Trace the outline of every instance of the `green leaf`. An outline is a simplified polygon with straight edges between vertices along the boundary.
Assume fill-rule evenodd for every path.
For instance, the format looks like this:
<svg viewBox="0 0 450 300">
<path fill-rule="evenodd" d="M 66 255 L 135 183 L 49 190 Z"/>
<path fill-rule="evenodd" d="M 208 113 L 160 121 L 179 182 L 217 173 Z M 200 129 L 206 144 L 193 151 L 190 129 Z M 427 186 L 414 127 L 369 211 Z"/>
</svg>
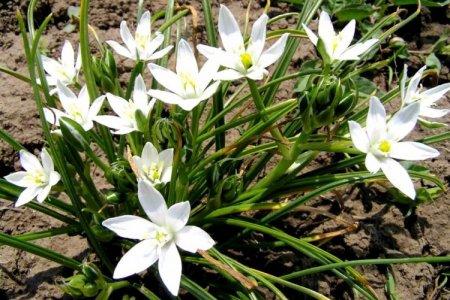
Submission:
<svg viewBox="0 0 450 300">
<path fill-rule="evenodd" d="M 436 1 L 430 0 L 421 0 L 420 2 L 422 6 L 435 7 L 444 7 L 450 4 L 450 0 L 443 1 L 435 0 Z M 394 5 L 402 6 L 403 5 L 417 5 L 419 1 L 415 0 L 394 0 Z"/>
<path fill-rule="evenodd" d="M 440 61 L 433 52 L 426 58 L 426 64 L 428 68 L 436 69 L 441 71 L 442 65 Z"/>
<path fill-rule="evenodd" d="M 335 14 L 339 21 L 343 22 L 344 21 L 349 21 L 353 19 L 357 20 L 361 20 L 373 14 L 375 10 L 374 10 L 372 6 L 368 4 L 349 4 L 351 5 L 344 6 L 335 12 Z"/>
<path fill-rule="evenodd" d="M 445 127 L 447 126 L 447 124 L 439 122 L 430 121 L 423 119 L 419 119 L 419 123 L 421 126 L 422 127 L 429 129 L 435 129 Z"/>
</svg>

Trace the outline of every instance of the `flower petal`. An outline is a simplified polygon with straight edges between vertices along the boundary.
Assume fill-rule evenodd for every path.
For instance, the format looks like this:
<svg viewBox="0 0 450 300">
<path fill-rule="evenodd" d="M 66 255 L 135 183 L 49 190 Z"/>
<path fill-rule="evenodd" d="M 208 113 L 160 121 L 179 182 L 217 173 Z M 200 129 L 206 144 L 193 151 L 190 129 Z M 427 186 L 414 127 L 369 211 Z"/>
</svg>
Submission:
<svg viewBox="0 0 450 300">
<path fill-rule="evenodd" d="M 34 187 L 29 187 L 23 190 L 22 192 L 15 203 L 15 207 L 18 207 L 23 205 L 33 200 L 40 191 L 41 189 L 40 187 L 36 187 L 32 186 Z"/>
<path fill-rule="evenodd" d="M 55 185 L 59 182 L 61 177 L 59 173 L 55 171 L 51 171 L 53 172 L 50 172 L 48 181 L 48 185 L 52 186 Z"/>
<path fill-rule="evenodd" d="M 270 65 L 276 62 L 280 57 L 283 54 L 287 40 L 289 36 L 289 34 L 285 33 L 269 48 L 265 51 L 262 54 L 257 64 L 260 68 L 265 68 Z"/>
<path fill-rule="evenodd" d="M 424 71 L 425 71 L 426 67 L 427 66 L 424 66 L 416 72 L 411 78 L 410 80 L 403 100 L 404 100 L 405 103 L 411 103 L 415 101 L 411 97 L 416 93 L 421 79 Z"/>
<path fill-rule="evenodd" d="M 177 55 L 176 71 L 179 76 L 184 73 L 191 74 L 196 77 L 199 72 L 197 62 L 192 49 L 187 41 L 181 38 L 178 44 Z"/>
<path fill-rule="evenodd" d="M 105 97 L 103 94 L 102 96 L 101 96 L 94 100 L 90 108 L 89 109 L 88 117 L 92 120 L 97 116 L 101 108 L 102 108 Z"/>
<path fill-rule="evenodd" d="M 380 100 L 376 97 L 372 96 L 370 99 L 369 108 L 366 124 L 366 130 L 370 141 L 374 141 L 378 140 L 381 136 L 385 134 L 386 128 L 386 112 L 384 107 Z"/>
<path fill-rule="evenodd" d="M 244 50 L 244 43 L 242 35 L 240 31 L 239 26 L 236 20 L 229 9 L 225 5 L 220 5 L 218 25 L 218 29 L 224 49 L 229 52 L 233 52 L 237 50 Z"/>
<path fill-rule="evenodd" d="M 210 60 L 212 60 L 218 64 L 228 68 L 235 69 L 239 68 L 242 64 L 240 60 L 239 55 L 233 54 L 235 53 L 225 52 L 224 50 L 201 44 L 196 46 L 199 52 Z"/>
<path fill-rule="evenodd" d="M 75 65 L 75 55 L 74 50 L 71 44 L 68 40 L 66 40 L 63 46 L 61 53 L 61 61 L 63 65 L 67 68 L 71 68 L 73 69 Z"/>
<path fill-rule="evenodd" d="M 429 106 L 433 104 L 441 98 L 449 91 L 450 91 L 450 83 L 446 83 L 437 86 L 425 91 L 420 94 L 423 98 L 422 102 Z"/>
<path fill-rule="evenodd" d="M 150 165 L 150 163 L 158 163 L 159 161 L 158 151 L 157 150 L 151 142 L 147 142 L 144 147 L 142 151 L 141 158 L 142 159 L 144 164 Z"/>
<path fill-rule="evenodd" d="M 116 279 L 127 277 L 134 274 L 139 273 L 145 270 L 155 263 L 158 257 L 157 247 L 153 239 L 147 239 L 149 240 L 144 240 L 138 243 L 134 246 L 121 258 L 114 271 L 113 278 Z"/>
<path fill-rule="evenodd" d="M 202 93 L 203 93 L 213 79 L 218 70 L 220 65 L 216 62 L 213 60 L 208 59 L 203 65 L 200 71 L 199 71 L 197 83 L 197 92 Z"/>
<path fill-rule="evenodd" d="M 150 236 L 149 234 L 159 228 L 156 225 L 149 221 L 143 218 L 138 216 L 128 215 L 124 215 L 116 217 L 107 219 L 101 223 L 110 230 L 114 232 L 118 235 L 125 238 L 132 239 L 143 240 L 149 238 Z"/>
<path fill-rule="evenodd" d="M 362 152 L 367 153 L 369 149 L 369 140 L 366 132 L 362 129 L 361 125 L 356 122 L 352 121 L 348 121 L 349 126 L 350 134 L 353 144 L 356 148 Z"/>
<path fill-rule="evenodd" d="M 170 166 L 166 168 L 165 167 L 162 174 L 160 180 L 163 183 L 167 183 L 171 181 L 172 170 L 172 166 Z"/>
<path fill-rule="evenodd" d="M 183 202 L 177 203 L 173 205 L 168 209 L 167 214 L 167 218 L 166 222 L 169 227 L 175 232 L 179 230 L 185 226 L 189 218 L 190 210 L 191 210 L 189 201 L 185 201 Z"/>
<path fill-rule="evenodd" d="M 131 55 L 135 57 L 136 55 L 136 44 L 134 39 L 127 25 L 126 21 L 122 21 L 120 25 L 120 34 L 124 43 L 125 43 Z"/>
<path fill-rule="evenodd" d="M 158 154 L 159 160 L 159 161 L 163 163 L 165 167 L 172 166 L 173 160 L 173 156 L 174 150 L 173 148 L 169 148 L 162 151 Z"/>
<path fill-rule="evenodd" d="M 170 52 L 173 47 L 172 45 L 169 46 L 163 49 L 153 53 L 148 59 L 149 60 L 154 60 L 159 59 L 166 55 L 166 54 Z"/>
<path fill-rule="evenodd" d="M 132 59 L 136 59 L 136 55 L 131 53 L 128 49 L 118 43 L 118 42 L 110 40 L 105 42 L 118 54 L 125 57 Z"/>
<path fill-rule="evenodd" d="M 254 23 L 252 29 L 251 35 L 251 39 L 248 47 L 248 51 L 250 52 L 253 59 L 258 60 L 263 50 L 266 38 L 266 29 L 268 18 L 267 14 L 262 14 Z"/>
<path fill-rule="evenodd" d="M 372 173 L 373 174 L 379 171 L 379 170 L 381 166 L 379 161 L 376 157 L 375 155 L 374 155 L 370 152 L 368 152 L 365 159 L 365 165 L 368 171 Z"/>
<path fill-rule="evenodd" d="M 207 250 L 211 248 L 215 243 L 208 233 L 202 229 L 196 226 L 186 226 L 176 233 L 176 242 L 177 246 L 186 251 L 193 253 L 197 252 L 199 250 Z"/>
<path fill-rule="evenodd" d="M 129 132 L 133 131 L 134 129 L 130 124 L 121 118 L 116 116 L 104 115 L 100 115 L 102 116 L 97 116 L 93 119 L 97 122 L 107 127 L 114 129 L 123 131 L 128 129 L 130 130 Z"/>
<path fill-rule="evenodd" d="M 339 43 L 334 52 L 335 57 L 336 56 L 340 56 L 350 45 L 353 39 L 355 31 L 355 20 L 351 20 L 344 28 L 339 34 L 342 38 Z"/>
<path fill-rule="evenodd" d="M 304 24 L 302 24 L 302 26 L 304 30 L 311 42 L 315 45 L 317 45 L 318 39 L 318 38 L 314 32 L 308 27 Z"/>
<path fill-rule="evenodd" d="M 19 154 L 20 156 L 20 161 L 23 168 L 28 171 L 35 170 L 42 170 L 42 166 L 37 157 L 25 150 L 20 150 Z"/>
<path fill-rule="evenodd" d="M 152 222 L 160 226 L 164 225 L 166 220 L 167 210 L 167 206 L 165 200 L 158 190 L 155 189 L 151 184 L 146 181 L 142 180 L 138 182 L 138 195 L 139 201 L 145 212 Z"/>
<path fill-rule="evenodd" d="M 52 185 L 46 185 L 45 187 L 41 188 L 39 192 L 38 191 L 36 199 L 39 203 L 43 203 L 48 196 L 51 190 Z"/>
<path fill-rule="evenodd" d="M 433 148 L 421 143 L 415 142 L 400 142 L 392 144 L 391 150 L 388 155 L 393 158 L 405 160 L 423 160 L 439 156 L 439 151 Z"/>
<path fill-rule="evenodd" d="M 5 180 L 13 184 L 21 187 L 25 187 L 29 186 L 28 180 L 26 179 L 28 174 L 26 171 L 19 171 L 10 174 L 4 177 Z"/>
<path fill-rule="evenodd" d="M 148 92 L 149 95 L 165 103 L 170 104 L 179 104 L 186 100 L 176 94 L 169 92 L 158 90 L 150 89 Z"/>
<path fill-rule="evenodd" d="M 174 94 L 182 95 L 184 91 L 181 81 L 178 75 L 171 71 L 165 68 L 164 68 L 152 63 L 151 63 L 147 65 L 149 69 L 154 78 L 163 86 L 170 91 L 176 93 Z"/>
<path fill-rule="evenodd" d="M 388 122 L 387 127 L 388 135 L 393 139 L 397 141 L 401 140 L 405 137 L 412 131 L 416 124 L 420 110 L 420 103 L 413 103 L 402 109 L 395 114 Z"/>
<path fill-rule="evenodd" d="M 114 95 L 110 93 L 107 93 L 106 96 L 110 105 L 112 109 L 116 114 L 122 118 L 126 118 L 129 107 L 129 102 L 126 100 L 120 97 Z"/>
<path fill-rule="evenodd" d="M 400 84 L 400 91 L 402 102 L 403 103 L 410 103 L 405 101 L 406 91 L 406 81 L 408 76 L 407 75 L 407 68 L 408 68 L 406 64 L 404 64 L 404 69 L 401 77 Z M 409 102 L 409 99 L 408 100 Z"/>
<path fill-rule="evenodd" d="M 231 69 L 225 69 L 225 70 L 217 72 L 214 77 L 214 79 L 224 81 L 233 81 L 241 78 L 245 76 L 241 73 L 235 70 Z"/>
<path fill-rule="evenodd" d="M 151 34 L 151 15 L 149 11 L 145 11 L 141 16 L 138 23 L 136 30 L 136 34 L 138 34 L 142 36 L 150 36 Z"/>
<path fill-rule="evenodd" d="M 158 268 L 160 276 L 163 282 L 171 294 L 175 296 L 178 294 L 180 284 L 182 268 L 181 259 L 175 244 L 174 242 L 169 242 L 161 248 L 161 251 L 158 263 Z"/>
<path fill-rule="evenodd" d="M 436 109 L 428 107 L 421 107 L 420 112 L 420 116 L 430 118 L 440 118 L 444 116 L 450 112 L 450 110 L 448 109 Z"/>
<path fill-rule="evenodd" d="M 78 100 L 78 97 L 67 87 L 60 81 L 58 79 L 57 84 L 57 92 L 62 106 L 66 112 L 70 111 L 72 106 L 75 105 L 79 105 L 77 104 Z"/>
<path fill-rule="evenodd" d="M 216 81 L 204 90 L 203 92 L 199 97 L 199 102 L 204 100 L 208 99 L 214 95 L 218 88 L 220 84 L 220 81 Z"/>
<path fill-rule="evenodd" d="M 326 48 L 328 53 L 330 53 L 331 48 L 331 44 L 336 35 L 333 25 L 331 21 L 330 17 L 327 12 L 323 11 L 322 11 L 319 18 L 318 33 L 319 38 L 322 40 Z"/>
<path fill-rule="evenodd" d="M 370 39 L 370 40 L 363 42 L 355 44 L 352 46 L 346 49 L 338 58 L 340 60 L 359 60 L 361 55 L 368 51 L 374 44 L 378 42 L 378 39 Z"/>
<path fill-rule="evenodd" d="M 385 158 L 380 160 L 382 170 L 385 175 L 390 182 L 394 186 L 398 189 L 403 193 L 412 199 L 414 199 L 416 194 L 413 183 L 407 171 L 403 167 L 402 165 L 393 159 L 389 158 Z"/>
<path fill-rule="evenodd" d="M 52 159 L 46 148 L 43 148 L 41 154 L 42 168 L 43 166 L 44 171 L 48 174 L 52 171 L 54 170 L 54 164 Z"/>
</svg>

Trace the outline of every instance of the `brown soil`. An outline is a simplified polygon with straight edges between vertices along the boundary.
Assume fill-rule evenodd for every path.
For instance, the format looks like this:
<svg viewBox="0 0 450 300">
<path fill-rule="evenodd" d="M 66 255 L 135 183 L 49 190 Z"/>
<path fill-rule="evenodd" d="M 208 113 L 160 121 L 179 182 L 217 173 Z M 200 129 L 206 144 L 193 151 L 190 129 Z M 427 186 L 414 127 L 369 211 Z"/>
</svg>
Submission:
<svg viewBox="0 0 450 300">
<path fill-rule="evenodd" d="M 326 195 L 310 204 L 316 207 L 339 215 L 343 218 L 357 220 L 360 226 L 357 230 L 334 239 L 323 245 L 327 250 L 343 259 L 351 259 L 401 256 L 444 255 L 450 253 L 450 200 L 447 193 L 434 202 L 419 207 L 411 216 L 407 217 L 396 207 L 386 203 L 383 193 L 364 193 L 354 189 L 341 190 L 343 206 L 339 206 L 334 195 Z M 48 261 L 3 245 L 0 249 L 0 298 L 21 299 L 63 298 L 63 294 L 57 285 L 60 279 L 69 275 L 68 271 Z M 28 85 L 0 72 L 0 125 L 21 142 L 28 150 L 35 151 L 42 147 L 42 134 L 31 90 Z M 358 268 L 366 277 L 381 299 L 385 299 L 384 286 L 388 269 L 393 275 L 397 283 L 397 293 L 401 299 L 450 299 L 450 294 L 442 290 L 435 290 L 436 280 L 444 267 L 427 264 L 416 264 L 387 267 L 370 266 Z M 15 14 L 16 9 L 25 11 L 27 0 L 5 0 L 0 3 L 0 64 L 22 73 L 27 73 L 20 36 L 18 36 Z M 118 28 L 120 21 L 133 19 L 137 1 L 127 0 L 102 1 L 96 0 L 91 3 L 90 16 L 91 23 L 97 30 L 101 39 L 119 39 Z M 67 34 L 61 30 L 67 23 L 67 6 L 77 5 L 78 1 L 42 0 L 38 8 L 36 21 L 40 22 L 51 11 L 54 17 L 44 37 L 44 46 L 52 56 L 59 56 L 60 47 L 65 39 L 71 40 L 73 44 L 77 43 L 77 33 Z M 16 234 L 47 229 L 61 225 L 55 220 L 26 208 L 12 209 L 10 202 L 0 200 L 0 230 L 9 234 Z M 263 258 L 264 264 L 257 264 L 279 274 L 297 270 L 301 266 L 310 266 L 311 262 L 288 249 L 272 250 L 261 249 L 261 253 L 250 255 L 242 259 L 252 265 L 257 256 Z M 325 219 L 316 214 L 294 213 L 278 224 L 293 234 L 300 235 L 332 231 L 340 226 L 336 221 Z M 426 14 L 418 22 L 422 30 L 402 31 L 412 49 L 425 50 L 442 34 L 445 22 L 431 22 L 432 17 Z M 352 293 L 342 281 L 329 274 L 310 277 L 301 283 L 335 299 L 353 298 Z M 81 259 L 85 258 L 87 245 L 83 239 L 76 237 L 60 236 L 55 238 L 41 240 L 38 244 L 51 248 L 66 255 Z M 449 180 L 448 142 L 436 146 L 443 155 L 425 164 L 445 181 Z M 20 168 L 15 154 L 9 146 L 0 141 L 0 177 Z M 305 40 L 295 55 L 291 69 L 297 67 L 303 59 L 312 57 L 316 54 L 310 43 Z M 245 6 L 239 1 L 222 1 L 242 20 L 245 14 Z M 285 83 L 277 95 L 281 100 L 292 96 L 292 83 Z M 165 0 L 148 1 L 147 8 L 154 12 L 165 7 Z M 256 0 L 250 17 L 252 21 L 260 14 L 261 6 Z M 274 14 L 290 10 L 286 4 L 275 3 Z M 386 82 L 386 73 L 374 74 L 381 86 Z M 126 73 L 130 67 L 129 63 L 120 60 L 121 72 Z M 292 25 L 294 19 L 277 24 L 278 29 Z M 181 1 L 200 9 L 199 1 Z M 448 69 L 444 66 L 442 76 L 448 81 Z M 187 29 L 183 36 L 189 37 L 191 32 Z M 326 161 L 317 161 L 318 165 L 326 163 Z M 214 3 L 216 13 L 218 4 Z M 292 294 L 292 299 L 299 298 Z"/>
</svg>

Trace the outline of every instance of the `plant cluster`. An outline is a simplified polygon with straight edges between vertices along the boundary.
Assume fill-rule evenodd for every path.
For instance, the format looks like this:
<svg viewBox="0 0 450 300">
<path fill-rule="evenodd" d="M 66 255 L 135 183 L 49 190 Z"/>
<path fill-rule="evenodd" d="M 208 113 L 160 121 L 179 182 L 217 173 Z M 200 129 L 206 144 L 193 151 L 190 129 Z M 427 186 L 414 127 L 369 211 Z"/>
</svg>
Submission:
<svg viewBox="0 0 450 300">
<path fill-rule="evenodd" d="M 360 85 L 361 73 L 380 68 L 376 50 L 387 38 L 417 15 L 419 10 L 405 20 L 388 16 L 381 18 L 354 43 L 357 21 L 351 20 L 341 31 L 336 32 L 328 12 L 321 10 L 316 34 L 309 26 L 323 1 L 305 0 L 299 13 L 289 13 L 271 18 L 264 12 L 254 23 L 250 31 L 242 31 L 229 9 L 221 4 L 218 14 L 217 34 L 209 0 L 201 2 L 208 44 L 193 45 L 179 35 L 185 18 L 193 7 L 174 7 L 174 1 L 168 1 L 162 25 L 152 33 L 155 19 L 140 6 L 134 35 L 124 20 L 120 25 L 121 41 L 100 41 L 88 22 L 89 0 L 81 0 L 79 15 L 80 46 L 76 52 L 69 41 L 64 42 L 59 60 L 40 54 L 39 42 L 52 16 L 47 17 L 38 29 L 34 28 L 33 12 L 37 1 L 31 0 L 26 25 L 20 13 L 18 19 L 29 69 L 28 77 L 5 68 L 0 69 L 27 82 L 32 86 L 44 133 L 45 145 L 38 158 L 2 129 L 0 137 L 19 152 L 22 171 L 11 173 L 0 180 L 0 196 L 48 215 L 65 223 L 62 227 L 15 236 L 0 233 L 0 242 L 45 257 L 75 271 L 62 285 L 65 292 L 75 297 L 95 297 L 105 299 L 119 295 L 156 299 L 180 293 L 180 288 L 200 299 L 262 299 L 258 286 L 264 286 L 280 299 L 287 299 L 286 290 L 290 289 L 316 299 L 327 299 L 322 294 L 295 282 L 298 277 L 329 270 L 346 281 L 356 293 L 368 299 L 377 299 L 376 294 L 352 265 L 369 263 L 448 262 L 448 257 L 433 257 L 344 262 L 312 242 L 333 236 L 295 237 L 273 225 L 277 220 L 315 198 L 345 186 L 358 184 L 359 188 L 387 187 L 389 199 L 412 209 L 420 203 L 434 199 L 445 189 L 443 183 L 425 168 L 410 163 L 437 157 L 440 153 L 429 145 L 449 138 L 448 133 L 428 136 L 419 141 L 405 141 L 418 122 L 444 116 L 449 110 L 433 107 L 450 89 L 450 82 L 424 91 L 419 84 L 426 71 L 424 66 L 409 80 L 405 67 L 399 86 L 386 93 L 375 91 L 368 94 Z M 316 262 L 316 267 L 278 276 L 250 267 L 224 253 L 229 249 L 240 249 L 243 239 L 252 232 L 262 232 L 273 247 L 288 247 Z M 77 234 L 86 237 L 94 254 L 82 262 L 36 245 L 31 241 L 60 234 Z M 307 37 L 316 47 L 320 60 L 304 61 L 295 73 L 285 74 L 300 43 L 299 37 Z M 115 55 L 135 62 L 129 81 L 125 86 L 120 83 Z M 290 80 L 298 80 L 291 99 L 274 100 L 281 83 Z M 296 28 L 268 31 L 268 25 L 293 15 L 299 20 Z M 336 155 L 333 163 L 312 170 L 311 163 L 322 152 Z M 92 176 L 96 169 L 100 169 L 109 188 L 99 190 Z M 390 101 L 398 103 L 396 112 L 387 113 L 384 105 Z M 89 32 L 98 42 L 98 52 L 90 49 Z M 414 179 L 426 181 L 432 185 L 414 186 Z M 175 68 L 168 67 L 168 57 L 175 55 Z M 176 42 L 172 41 L 172 28 L 177 28 Z M 245 245 L 256 251 L 261 245 Z M 273 167 L 268 167 L 270 161 L 277 161 Z M 69 201 L 57 198 L 64 194 Z M 218 282 L 204 279 L 213 276 Z"/>
</svg>

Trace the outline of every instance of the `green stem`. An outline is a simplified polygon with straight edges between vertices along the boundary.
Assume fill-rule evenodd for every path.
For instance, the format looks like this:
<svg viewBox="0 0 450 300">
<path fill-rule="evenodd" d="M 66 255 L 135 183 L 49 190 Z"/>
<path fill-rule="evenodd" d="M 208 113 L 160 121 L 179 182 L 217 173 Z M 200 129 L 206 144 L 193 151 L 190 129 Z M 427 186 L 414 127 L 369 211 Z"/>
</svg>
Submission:
<svg viewBox="0 0 450 300">
<path fill-rule="evenodd" d="M 29 241 L 52 237 L 59 235 L 66 234 L 70 235 L 71 234 L 79 233 L 81 231 L 81 227 L 77 224 L 73 224 L 75 225 L 71 225 L 63 227 L 57 228 L 53 228 L 48 230 L 37 232 L 33 232 L 12 236 L 22 241 Z"/>
</svg>

